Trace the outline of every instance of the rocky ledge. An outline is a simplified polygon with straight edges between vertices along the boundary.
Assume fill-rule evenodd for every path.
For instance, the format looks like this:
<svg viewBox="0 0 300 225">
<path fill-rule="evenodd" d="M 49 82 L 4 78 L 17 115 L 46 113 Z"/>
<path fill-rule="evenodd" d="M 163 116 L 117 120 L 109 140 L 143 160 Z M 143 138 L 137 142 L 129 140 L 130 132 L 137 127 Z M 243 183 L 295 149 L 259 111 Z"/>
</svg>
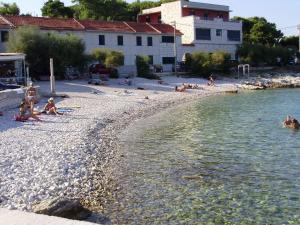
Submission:
<svg viewBox="0 0 300 225">
<path fill-rule="evenodd" d="M 286 73 L 282 74 L 265 74 L 261 76 L 256 77 L 246 81 L 239 85 L 239 88 L 249 90 L 261 90 L 269 88 L 269 89 L 278 88 L 300 88 L 300 73 Z"/>
</svg>

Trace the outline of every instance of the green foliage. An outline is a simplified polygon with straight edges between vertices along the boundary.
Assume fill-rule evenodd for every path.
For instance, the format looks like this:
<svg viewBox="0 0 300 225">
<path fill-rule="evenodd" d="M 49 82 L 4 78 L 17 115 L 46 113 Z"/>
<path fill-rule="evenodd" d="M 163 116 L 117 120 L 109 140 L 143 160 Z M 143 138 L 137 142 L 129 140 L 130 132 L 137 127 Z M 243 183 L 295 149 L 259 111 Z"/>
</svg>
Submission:
<svg viewBox="0 0 300 225">
<path fill-rule="evenodd" d="M 296 52 L 287 48 L 280 46 L 269 47 L 261 44 L 253 44 L 245 43 L 238 47 L 238 48 L 237 52 L 239 56 L 242 63 L 247 63 L 255 66 L 264 65 L 273 65 L 273 66 L 278 64 L 278 58 L 280 58 L 281 64 L 285 65 L 295 56 Z"/>
<path fill-rule="evenodd" d="M 141 10 L 149 8 L 156 7 L 164 3 L 170 2 L 176 0 L 161 0 L 156 2 L 154 1 L 137 1 L 130 3 L 125 2 L 127 1 L 121 0 L 74 0 L 75 5 L 71 7 L 75 13 L 75 17 L 81 19 L 87 19 L 110 20 L 119 20 L 132 21 L 136 21 L 137 17 Z"/>
<path fill-rule="evenodd" d="M 211 73 L 213 69 L 213 66 L 210 54 L 205 52 L 193 52 L 191 56 L 191 72 L 194 74 L 201 74 L 201 76 L 208 77 Z"/>
<path fill-rule="evenodd" d="M 0 2 L 0 14 L 3 15 L 18 15 L 20 14 L 20 10 L 16 3 L 9 4 L 9 3 Z"/>
<path fill-rule="evenodd" d="M 99 61 L 99 63 L 104 65 L 108 68 L 118 67 L 119 66 L 124 65 L 124 54 L 121 52 L 116 51 L 104 48 L 94 48 L 91 53 L 92 59 Z"/>
<path fill-rule="evenodd" d="M 207 77 L 213 72 L 229 73 L 230 72 L 231 62 L 230 63 L 231 58 L 230 54 L 226 52 L 218 51 L 219 52 L 210 53 L 202 52 L 198 51 L 191 54 L 186 54 L 185 57 L 185 66 L 187 70 L 188 71 L 194 75 L 198 76 L 199 75 L 203 77 Z"/>
<path fill-rule="evenodd" d="M 83 19 L 87 19 L 87 18 L 91 19 L 106 20 L 121 20 L 126 16 L 127 10 L 127 4 L 125 1 L 121 0 L 76 0 L 73 2 L 78 3 L 77 9 L 79 9 L 76 14 L 77 14 L 78 18 Z"/>
<path fill-rule="evenodd" d="M 289 36 L 287 37 L 283 37 L 280 42 L 280 45 L 284 47 L 292 48 L 298 50 L 299 50 L 299 36 Z"/>
<path fill-rule="evenodd" d="M 123 65 L 124 65 L 124 55 L 122 52 L 114 51 L 109 49 L 103 48 L 96 48 L 95 50 L 94 48 L 91 54 L 91 58 L 94 60 L 97 60 L 99 63 L 104 65 L 108 68 L 111 68 L 110 78 L 118 78 L 118 71 L 114 68 Z"/>
<path fill-rule="evenodd" d="M 99 61 L 99 63 L 104 64 L 105 60 L 107 55 L 110 50 L 105 48 L 96 48 L 92 50 L 91 55 L 93 59 Z"/>
<path fill-rule="evenodd" d="M 72 18 L 74 13 L 73 9 L 69 7 L 65 7 L 64 3 L 59 0 L 48 0 L 41 9 L 42 12 L 42 16 L 54 17 L 63 18 Z"/>
<path fill-rule="evenodd" d="M 151 79 L 152 77 L 150 72 L 150 68 L 149 64 L 150 58 L 147 56 L 142 56 L 138 55 L 137 57 L 136 55 L 136 59 L 137 75 L 138 77 L 142 77 L 144 78 Z"/>
<path fill-rule="evenodd" d="M 228 73 L 230 72 L 231 62 L 231 55 L 229 53 L 221 51 L 219 51 L 211 54 L 211 60 L 215 70 L 218 70 L 224 73 Z"/>
<path fill-rule="evenodd" d="M 86 59 L 84 55 L 85 46 L 81 39 L 73 35 L 62 35 L 55 33 L 45 33 L 41 32 L 38 28 L 34 27 L 21 27 L 11 32 L 10 37 L 8 44 L 8 51 L 13 52 L 21 52 L 26 54 L 27 65 L 28 64 L 30 68 L 31 74 L 34 78 L 38 79 L 40 75 L 49 75 L 49 59 L 53 57 L 54 63 L 55 75 L 59 78 L 63 78 L 65 73 L 66 67 L 73 67 L 82 70 L 86 63 Z"/>
<path fill-rule="evenodd" d="M 114 51 L 109 51 L 107 55 L 105 60 L 104 63 L 106 66 L 107 67 L 115 67 L 119 66 L 124 65 L 124 54 L 122 52 Z"/>
<path fill-rule="evenodd" d="M 276 25 L 273 23 L 268 22 L 265 18 L 261 17 L 241 18 L 243 17 L 234 17 L 233 20 L 240 21 L 244 22 L 243 23 L 243 38 L 244 42 L 253 43 L 257 43 L 265 45 L 272 46 L 277 43 L 278 43 L 279 39 L 283 37 L 283 33 L 279 30 L 277 30 Z"/>
</svg>

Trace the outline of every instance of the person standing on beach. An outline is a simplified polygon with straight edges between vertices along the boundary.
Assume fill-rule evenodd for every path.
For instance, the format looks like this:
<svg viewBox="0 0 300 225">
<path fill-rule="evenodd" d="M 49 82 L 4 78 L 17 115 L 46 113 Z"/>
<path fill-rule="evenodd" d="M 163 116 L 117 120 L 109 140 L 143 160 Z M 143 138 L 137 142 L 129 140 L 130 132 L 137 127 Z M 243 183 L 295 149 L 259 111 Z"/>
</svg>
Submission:
<svg viewBox="0 0 300 225">
<path fill-rule="evenodd" d="M 213 78 L 213 75 L 211 74 L 208 79 L 208 81 L 207 85 L 210 86 L 215 86 L 215 82 Z"/>
<path fill-rule="evenodd" d="M 31 81 L 30 85 L 25 94 L 25 99 L 27 103 L 30 107 L 30 111 L 32 115 L 33 114 L 34 104 L 37 103 L 37 91 L 35 87 L 34 87 L 32 82 Z"/>
</svg>

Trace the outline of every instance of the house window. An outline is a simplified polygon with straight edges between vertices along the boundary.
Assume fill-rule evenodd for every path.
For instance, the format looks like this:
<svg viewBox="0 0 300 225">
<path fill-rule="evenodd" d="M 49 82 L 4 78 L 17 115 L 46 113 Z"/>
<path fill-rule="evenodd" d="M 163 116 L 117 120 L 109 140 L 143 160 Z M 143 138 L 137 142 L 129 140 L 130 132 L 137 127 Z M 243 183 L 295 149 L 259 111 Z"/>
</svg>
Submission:
<svg viewBox="0 0 300 225">
<path fill-rule="evenodd" d="M 159 15 L 158 18 L 158 23 L 161 23 L 161 15 Z"/>
<path fill-rule="evenodd" d="M 203 16 L 205 20 L 208 20 L 209 16 L 209 14 L 208 13 L 204 13 L 204 16 Z"/>
<path fill-rule="evenodd" d="M 162 43 L 174 43 L 174 36 L 162 36 Z"/>
<path fill-rule="evenodd" d="M 162 57 L 162 63 L 165 64 L 174 64 L 175 62 L 175 57 Z"/>
<path fill-rule="evenodd" d="M 219 18 L 223 19 L 223 14 L 219 14 L 218 18 Z"/>
<path fill-rule="evenodd" d="M 216 36 L 221 37 L 222 37 L 222 30 L 221 29 L 217 29 L 216 32 Z"/>
<path fill-rule="evenodd" d="M 238 30 L 228 30 L 227 33 L 227 37 L 228 41 L 240 41 L 241 39 L 241 32 Z"/>
<path fill-rule="evenodd" d="M 138 46 L 142 46 L 142 37 L 141 36 L 137 36 L 136 39 L 136 45 Z"/>
<path fill-rule="evenodd" d="M 99 45 L 105 45 L 105 36 L 103 35 L 99 35 Z"/>
<path fill-rule="evenodd" d="M 151 19 L 150 16 L 146 16 L 146 22 L 151 23 Z"/>
<path fill-rule="evenodd" d="M 7 31 L 1 31 L 1 42 L 7 42 L 9 38 L 9 32 Z"/>
<path fill-rule="evenodd" d="M 211 40 L 211 30 L 209 29 L 200 28 L 196 28 L 196 40 Z"/>
<path fill-rule="evenodd" d="M 152 65 L 153 65 L 153 55 L 149 55 L 148 58 L 149 56 L 149 64 Z"/>
<path fill-rule="evenodd" d="M 153 46 L 153 42 L 152 37 L 147 37 L 147 45 L 149 46 Z"/>
<path fill-rule="evenodd" d="M 123 36 L 117 36 L 117 40 L 118 46 L 123 46 Z"/>
</svg>

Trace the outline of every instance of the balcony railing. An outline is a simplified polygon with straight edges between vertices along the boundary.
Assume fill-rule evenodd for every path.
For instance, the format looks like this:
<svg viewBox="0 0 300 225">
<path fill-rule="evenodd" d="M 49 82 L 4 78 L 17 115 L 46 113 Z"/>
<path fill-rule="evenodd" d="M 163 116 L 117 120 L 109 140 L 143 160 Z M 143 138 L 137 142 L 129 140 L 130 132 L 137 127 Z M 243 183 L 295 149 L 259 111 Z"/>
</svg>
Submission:
<svg viewBox="0 0 300 225">
<path fill-rule="evenodd" d="M 196 19 L 197 20 L 211 21 L 220 20 L 224 22 L 240 23 L 242 22 L 234 20 L 233 20 L 221 18 L 215 17 L 206 17 L 194 16 Z"/>
</svg>

